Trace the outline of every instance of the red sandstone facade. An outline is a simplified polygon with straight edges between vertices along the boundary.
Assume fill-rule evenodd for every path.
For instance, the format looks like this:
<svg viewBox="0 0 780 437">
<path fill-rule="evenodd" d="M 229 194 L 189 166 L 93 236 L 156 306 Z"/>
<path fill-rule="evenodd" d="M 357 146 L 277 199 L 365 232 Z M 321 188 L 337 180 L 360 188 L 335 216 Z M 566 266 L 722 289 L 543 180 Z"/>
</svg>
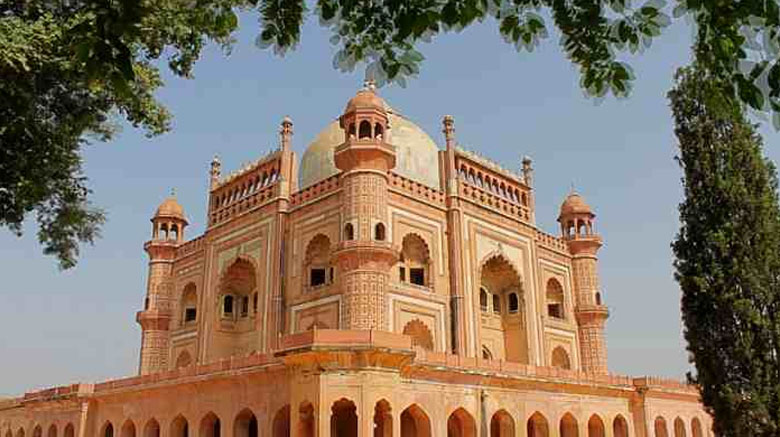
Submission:
<svg viewBox="0 0 780 437">
<path fill-rule="evenodd" d="M 150 260 L 146 299 L 136 318 L 142 329 L 139 377 L 54 388 L 0 402 L 0 437 L 159 437 L 356 436 L 396 437 L 555 436 L 624 437 L 709 436 L 710 419 L 700 406 L 695 388 L 669 381 L 608 375 L 604 330 L 608 313 L 599 288 L 597 254 L 602 242 L 594 227 L 595 214 L 575 192 L 566 197 L 560 211 L 561 236 L 548 235 L 535 226 L 531 160 L 524 159 L 520 176 L 456 145 L 453 118 L 444 117 L 445 148 L 441 151 L 421 129 L 391 109 L 369 85 L 349 101 L 341 117 L 318 136 L 303 156 L 300 173 L 291 146 L 294 125 L 287 117 L 282 121 L 279 149 L 224 178 L 218 158 L 212 162 L 207 231 L 189 242 L 183 237 L 189 221 L 173 196 L 161 204 L 152 220 L 152 239 L 144 245 Z"/>
</svg>

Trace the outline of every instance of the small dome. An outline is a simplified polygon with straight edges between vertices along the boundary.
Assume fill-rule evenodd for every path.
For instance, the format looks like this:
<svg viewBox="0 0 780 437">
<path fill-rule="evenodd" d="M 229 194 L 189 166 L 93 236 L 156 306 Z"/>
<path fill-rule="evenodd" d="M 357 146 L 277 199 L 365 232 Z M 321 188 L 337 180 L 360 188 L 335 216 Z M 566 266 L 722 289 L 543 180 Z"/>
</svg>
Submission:
<svg viewBox="0 0 780 437">
<path fill-rule="evenodd" d="M 570 193 L 561 205 L 559 217 L 576 214 L 584 214 L 593 215 L 591 207 L 587 204 L 582 196 L 575 192 Z"/>
<path fill-rule="evenodd" d="M 179 204 L 174 195 L 171 195 L 162 202 L 155 213 L 154 218 L 172 218 L 181 220 L 187 222 L 184 212 L 183 207 Z"/>
<path fill-rule="evenodd" d="M 382 98 L 377 95 L 373 89 L 365 88 L 357 92 L 357 93 L 347 104 L 344 112 L 345 114 L 353 111 L 356 109 L 378 109 L 384 111 L 387 105 Z"/>
<path fill-rule="evenodd" d="M 416 124 L 400 115 L 385 105 L 389 122 L 389 143 L 396 147 L 396 167 L 392 170 L 398 174 L 432 188 L 440 189 L 438 165 L 438 147 L 431 137 Z M 305 188 L 339 173 L 334 161 L 334 149 L 345 141 L 344 131 L 335 120 L 323 129 L 308 146 L 302 157 L 300 171 L 300 188 Z"/>
</svg>

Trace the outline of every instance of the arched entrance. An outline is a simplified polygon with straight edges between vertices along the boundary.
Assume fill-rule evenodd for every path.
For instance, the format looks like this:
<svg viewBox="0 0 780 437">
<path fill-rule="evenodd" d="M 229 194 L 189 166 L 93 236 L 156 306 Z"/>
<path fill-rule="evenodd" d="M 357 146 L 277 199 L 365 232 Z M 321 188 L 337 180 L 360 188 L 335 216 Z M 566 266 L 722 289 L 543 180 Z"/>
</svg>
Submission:
<svg viewBox="0 0 780 437">
<path fill-rule="evenodd" d="M 376 403 L 373 423 L 374 421 L 374 437 L 392 437 L 392 419 L 391 408 L 389 402 L 383 399 Z"/>
<path fill-rule="evenodd" d="M 160 425 L 156 419 L 153 418 L 148 421 L 144 427 L 143 436 L 146 437 L 160 437 Z"/>
<path fill-rule="evenodd" d="M 134 424 L 131 420 L 128 419 L 122 426 L 121 431 L 121 437 L 135 437 L 136 435 L 136 428 Z"/>
<path fill-rule="evenodd" d="M 274 417 L 273 424 L 273 437 L 290 437 L 290 405 L 285 405 L 277 411 Z"/>
<path fill-rule="evenodd" d="M 209 412 L 202 419 L 200 424 L 200 428 L 199 437 L 221 437 L 221 421 L 215 413 Z"/>
<path fill-rule="evenodd" d="M 476 437 L 476 425 L 472 416 L 463 408 L 459 408 L 449 415 L 447 426 L 447 433 L 448 437 Z"/>
<path fill-rule="evenodd" d="M 654 429 L 655 437 L 668 437 L 668 433 L 666 421 L 662 416 L 658 416 L 654 422 Z"/>
<path fill-rule="evenodd" d="M 579 434 L 578 429 L 578 424 L 576 418 L 570 413 L 566 413 L 560 420 L 559 428 L 559 432 L 561 437 L 578 437 Z"/>
<path fill-rule="evenodd" d="M 356 405 L 350 400 L 343 398 L 333 403 L 331 410 L 331 437 L 357 437 L 358 433 L 358 421 L 356 411 Z"/>
<path fill-rule="evenodd" d="M 315 427 L 314 406 L 309 402 L 303 402 L 299 408 L 299 437 L 315 437 Z"/>
<path fill-rule="evenodd" d="M 604 424 L 601 418 L 597 415 L 593 414 L 590 418 L 588 422 L 588 437 L 605 437 L 605 429 Z"/>
<path fill-rule="evenodd" d="M 428 416 L 423 409 L 416 404 L 413 404 L 404 410 L 401 415 L 401 437 L 431 437 L 431 424 Z"/>
<path fill-rule="evenodd" d="M 527 364 L 529 360 L 527 327 L 521 279 L 510 262 L 502 255 L 496 255 L 485 261 L 480 270 L 479 296 L 479 305 L 481 312 L 481 344 L 489 347 L 491 359 Z"/>
<path fill-rule="evenodd" d="M 74 427 L 72 423 L 68 423 L 65 427 L 63 433 L 63 437 L 74 437 L 75 433 L 75 431 Z"/>
<path fill-rule="evenodd" d="M 613 437 L 628 437 L 628 425 L 626 420 L 623 416 L 618 414 L 615 418 L 613 422 Z"/>
<path fill-rule="evenodd" d="M 252 411 L 246 408 L 237 415 L 234 421 L 234 437 L 258 437 L 258 423 L 256 417 Z"/>
<path fill-rule="evenodd" d="M 527 421 L 527 437 L 549 437 L 549 427 L 547 419 L 539 412 L 535 412 Z"/>
<path fill-rule="evenodd" d="M 677 417 L 674 422 L 674 437 L 686 437 L 686 433 L 685 424 L 683 420 L 679 417 Z"/>
<path fill-rule="evenodd" d="M 703 435 L 701 423 L 699 419 L 695 417 L 694 417 L 691 422 L 691 426 L 692 432 L 693 437 L 703 437 Z"/>
<path fill-rule="evenodd" d="M 496 412 L 492 417 L 490 425 L 490 437 L 515 437 L 515 424 L 513 418 L 507 411 L 502 409 Z"/>
</svg>

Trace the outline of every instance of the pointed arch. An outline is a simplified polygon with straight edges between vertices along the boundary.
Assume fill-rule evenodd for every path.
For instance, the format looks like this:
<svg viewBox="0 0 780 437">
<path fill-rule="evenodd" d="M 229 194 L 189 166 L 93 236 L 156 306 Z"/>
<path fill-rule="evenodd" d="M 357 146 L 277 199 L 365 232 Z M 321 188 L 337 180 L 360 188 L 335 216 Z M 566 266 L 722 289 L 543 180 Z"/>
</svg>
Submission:
<svg viewBox="0 0 780 437">
<path fill-rule="evenodd" d="M 51 424 L 48 429 L 47 433 L 47 437 L 57 437 L 58 432 L 56 424 Z"/>
<path fill-rule="evenodd" d="M 342 437 L 358 437 L 358 427 L 357 408 L 354 402 L 346 398 L 341 398 L 333 403 L 331 407 L 331 419 L 330 424 L 331 431 L 330 435 Z"/>
<path fill-rule="evenodd" d="M 74 437 L 75 435 L 75 429 L 73 424 L 71 423 L 67 423 L 63 431 L 63 437 Z"/>
<path fill-rule="evenodd" d="M 136 437 L 136 429 L 135 425 L 132 420 L 128 419 L 127 419 L 122 426 L 120 434 L 121 437 Z"/>
<path fill-rule="evenodd" d="M 515 437 L 516 433 L 514 419 L 506 410 L 502 409 L 493 414 L 490 424 L 490 437 Z"/>
<path fill-rule="evenodd" d="M 312 237 L 307 244 L 304 260 L 304 270 L 306 273 L 306 285 L 309 287 L 318 287 L 330 284 L 329 277 L 329 272 L 331 268 L 331 240 L 325 235 L 320 233 Z"/>
<path fill-rule="evenodd" d="M 628 425 L 626 419 L 622 415 L 618 414 L 613 421 L 613 437 L 628 437 Z"/>
<path fill-rule="evenodd" d="M 299 407 L 299 428 L 298 437 L 313 437 L 316 435 L 315 422 L 315 412 L 313 404 L 307 401 L 303 401 Z"/>
<path fill-rule="evenodd" d="M 371 123 L 367 120 L 363 120 L 359 123 L 358 134 L 358 138 L 361 139 L 371 138 L 372 137 L 371 130 Z"/>
<path fill-rule="evenodd" d="M 409 283 L 420 286 L 431 286 L 431 268 L 432 265 L 429 245 L 423 237 L 415 233 L 409 233 L 404 236 L 402 240 L 399 264 L 399 278 L 401 282 Z"/>
<path fill-rule="evenodd" d="M 555 278 L 551 278 L 547 280 L 546 289 L 547 316 L 556 319 L 565 319 L 564 290 L 559 281 Z"/>
<path fill-rule="evenodd" d="M 571 413 L 567 412 L 561 419 L 559 425 L 559 429 L 560 437 L 578 437 L 579 433 L 578 424 L 576 419 Z"/>
<path fill-rule="evenodd" d="M 247 408 L 243 408 L 237 415 L 234 421 L 234 437 L 258 437 L 258 422 L 253 412 Z"/>
<path fill-rule="evenodd" d="M 159 422 L 154 418 L 150 418 L 144 426 L 143 437 L 160 437 L 160 427 Z"/>
<path fill-rule="evenodd" d="M 176 360 L 176 361 L 175 365 L 177 369 L 180 368 L 188 367 L 192 364 L 192 360 L 191 356 L 187 350 L 183 350 L 179 355 Z"/>
<path fill-rule="evenodd" d="M 290 405 L 285 405 L 278 410 L 275 415 L 273 421 L 273 437 L 290 437 Z"/>
<path fill-rule="evenodd" d="M 674 421 L 674 437 L 686 437 L 686 432 L 685 423 L 680 417 L 676 417 Z"/>
<path fill-rule="evenodd" d="M 654 433 L 655 437 L 668 437 L 668 432 L 666 420 L 661 416 L 657 416 L 654 422 Z"/>
<path fill-rule="evenodd" d="M 33 437 L 43 437 L 42 434 L 42 429 L 40 424 L 36 424 L 36 425 L 33 430 Z"/>
<path fill-rule="evenodd" d="M 114 429 L 113 425 L 110 421 L 106 421 L 101 428 L 101 431 L 99 435 L 102 437 L 114 437 Z M 33 433 L 33 436 L 35 437 L 35 433 Z"/>
<path fill-rule="evenodd" d="M 691 421 L 691 432 L 693 437 L 703 437 L 703 432 L 701 423 L 698 417 L 694 417 Z"/>
<path fill-rule="evenodd" d="M 189 424 L 187 420 L 184 416 L 180 414 L 174 418 L 170 425 L 169 432 L 169 437 L 189 437 Z"/>
<path fill-rule="evenodd" d="M 549 427 L 548 422 L 545 416 L 541 413 L 537 411 L 530 416 L 527 422 L 527 437 L 549 437 Z"/>
<path fill-rule="evenodd" d="M 428 414 L 417 404 L 412 404 L 403 411 L 401 415 L 401 437 L 431 437 L 431 424 Z"/>
<path fill-rule="evenodd" d="M 213 412 L 208 412 L 201 420 L 200 424 L 199 437 L 221 437 L 221 422 L 218 416 Z"/>
<path fill-rule="evenodd" d="M 490 330 L 500 336 L 493 336 L 489 339 L 479 339 L 489 344 L 494 358 L 511 362 L 528 364 L 530 352 L 529 346 L 528 323 L 526 323 L 526 310 L 522 296 L 523 292 L 522 279 L 515 265 L 499 248 L 485 257 L 479 267 L 479 287 L 478 304 L 483 315 L 479 321 L 485 331 Z M 507 302 L 507 311 L 502 311 L 503 302 Z"/>
<path fill-rule="evenodd" d="M 415 345 L 420 346 L 424 349 L 429 350 L 434 350 L 434 345 L 433 336 L 430 330 L 426 324 L 418 319 L 414 319 L 408 322 L 407 322 L 402 331 L 404 335 L 412 336 L 412 344 Z"/>
<path fill-rule="evenodd" d="M 597 414 L 593 414 L 588 421 L 588 437 L 605 437 L 605 427 L 603 421 Z"/>
<path fill-rule="evenodd" d="M 476 424 L 472 415 L 462 407 L 460 407 L 451 413 L 447 422 L 447 437 L 477 437 L 476 430 Z"/>
<path fill-rule="evenodd" d="M 180 314 L 180 325 L 182 326 L 194 324 L 197 318 L 197 288 L 194 282 L 189 282 L 183 289 L 179 302 Z"/>
<path fill-rule="evenodd" d="M 389 402 L 385 399 L 381 399 L 375 403 L 373 423 L 374 423 L 374 437 L 393 437 L 393 431 L 392 410 Z"/>
</svg>

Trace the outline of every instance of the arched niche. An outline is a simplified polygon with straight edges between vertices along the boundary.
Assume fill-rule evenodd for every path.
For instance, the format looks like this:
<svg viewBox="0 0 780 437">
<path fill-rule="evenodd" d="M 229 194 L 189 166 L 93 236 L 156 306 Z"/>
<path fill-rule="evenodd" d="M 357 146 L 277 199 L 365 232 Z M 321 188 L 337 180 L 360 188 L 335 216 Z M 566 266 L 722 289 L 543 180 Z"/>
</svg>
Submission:
<svg viewBox="0 0 780 437">
<path fill-rule="evenodd" d="M 462 407 L 452 412 L 448 418 L 447 425 L 447 437 L 477 437 L 476 430 L 476 424 L 472 415 Z"/>
<path fill-rule="evenodd" d="M 412 337 L 412 344 L 427 350 L 434 350 L 434 342 L 432 333 L 426 324 L 418 319 L 414 319 L 406 323 L 403 329 L 403 334 Z"/>
<path fill-rule="evenodd" d="M 358 429 L 357 408 L 354 402 L 345 398 L 343 398 L 333 403 L 331 407 L 331 435 L 342 437 L 358 437 Z"/>
<path fill-rule="evenodd" d="M 490 437 L 515 437 L 516 433 L 515 428 L 515 423 L 513 418 L 507 411 L 502 409 L 494 413 L 491 419 L 490 426 Z"/>
<path fill-rule="evenodd" d="M 525 310 L 521 277 L 517 272 L 513 264 L 501 253 L 490 255 L 481 265 L 479 271 L 479 303 L 483 316 L 480 320 L 483 334 L 482 343 L 491 344 L 491 351 L 493 358 L 512 362 L 525 364 L 529 363 L 528 326 Z M 490 340 L 486 336 L 488 332 L 494 333 Z M 496 342 L 496 334 L 500 336 Z"/>
<path fill-rule="evenodd" d="M 561 437 L 579 437 L 579 430 L 578 423 L 576 419 L 572 414 L 567 412 L 560 420 L 559 428 L 559 432 Z"/>
</svg>

